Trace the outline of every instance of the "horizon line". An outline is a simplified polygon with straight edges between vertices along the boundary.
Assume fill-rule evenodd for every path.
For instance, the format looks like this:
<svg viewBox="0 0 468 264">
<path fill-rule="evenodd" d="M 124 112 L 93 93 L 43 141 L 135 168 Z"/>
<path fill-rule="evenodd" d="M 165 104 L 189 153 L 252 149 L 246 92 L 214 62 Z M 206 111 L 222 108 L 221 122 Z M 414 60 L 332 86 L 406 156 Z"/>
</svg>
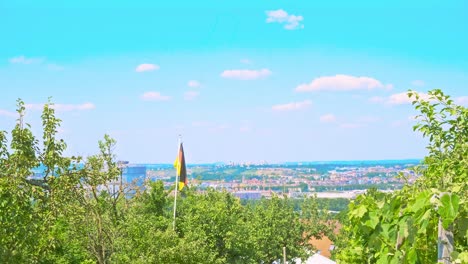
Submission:
<svg viewBox="0 0 468 264">
<path fill-rule="evenodd" d="M 267 162 L 262 165 L 286 164 L 291 163 L 336 163 L 341 162 L 345 163 L 354 162 L 389 162 L 412 161 L 417 161 L 421 162 L 424 158 L 406 158 L 402 159 L 372 159 L 366 160 L 368 159 L 346 160 L 326 160 L 304 161 L 291 161 L 271 162 Z M 248 163 L 255 164 L 259 164 L 264 161 L 241 161 L 243 162 L 238 161 L 234 162 L 235 161 L 216 161 L 214 162 L 207 162 L 187 163 L 187 165 L 196 165 L 219 164 L 227 164 L 231 163 L 238 164 L 244 164 Z M 171 163 L 165 163 L 137 162 L 133 163 L 129 161 L 120 160 L 130 164 L 159 165 L 174 165 Z"/>
</svg>

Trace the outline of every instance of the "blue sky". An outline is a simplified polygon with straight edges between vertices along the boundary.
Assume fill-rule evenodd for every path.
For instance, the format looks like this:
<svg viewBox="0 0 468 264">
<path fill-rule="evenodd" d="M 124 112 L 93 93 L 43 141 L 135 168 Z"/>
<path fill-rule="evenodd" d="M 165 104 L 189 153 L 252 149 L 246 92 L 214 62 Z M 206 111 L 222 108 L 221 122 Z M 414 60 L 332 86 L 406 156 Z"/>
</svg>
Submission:
<svg viewBox="0 0 468 264">
<path fill-rule="evenodd" d="M 97 142 L 106 132 L 117 140 L 117 158 L 137 162 L 165 163 L 173 161 L 176 155 L 178 133 L 183 135 L 187 161 L 191 163 L 222 161 L 301 161 L 418 158 L 424 157 L 426 141 L 412 130 L 414 111 L 403 93 L 411 88 L 423 93 L 439 87 L 462 104 L 468 104 L 468 15 L 468 3 L 464 1 L 179 1 L 67 1 L 17 1 L 0 1 L 0 129 L 9 130 L 15 125 L 15 99 L 22 98 L 28 105 L 27 121 L 33 126 L 35 134 L 40 137 L 40 107 L 51 95 L 56 105 L 57 115 L 64 121 L 59 133 L 68 143 L 67 155 L 89 155 L 97 152 Z"/>
</svg>

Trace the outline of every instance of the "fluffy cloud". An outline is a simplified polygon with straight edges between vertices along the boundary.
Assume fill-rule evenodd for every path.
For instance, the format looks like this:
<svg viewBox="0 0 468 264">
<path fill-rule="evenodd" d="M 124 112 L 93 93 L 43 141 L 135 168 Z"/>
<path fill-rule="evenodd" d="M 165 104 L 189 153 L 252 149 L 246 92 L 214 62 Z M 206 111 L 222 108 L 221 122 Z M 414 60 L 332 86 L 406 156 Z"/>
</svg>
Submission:
<svg viewBox="0 0 468 264">
<path fill-rule="evenodd" d="M 17 113 L 5 110 L 0 109 L 0 116 L 13 117 L 17 117 Z"/>
<path fill-rule="evenodd" d="M 53 71 L 59 71 L 64 70 L 64 67 L 56 63 L 46 63 L 46 58 L 42 57 L 28 58 L 23 55 L 15 57 L 9 59 L 10 64 L 22 64 L 26 65 L 33 64 L 40 64 L 45 66 L 48 70 Z"/>
<path fill-rule="evenodd" d="M 403 93 L 394 94 L 388 97 L 388 98 L 385 103 L 396 105 L 407 104 L 413 103 L 411 102 L 415 99 L 413 98 L 409 98 L 407 92 L 401 92 Z M 458 97 L 454 98 L 454 102 L 459 105 L 468 105 L 468 96 L 460 96 L 462 97 Z M 431 99 L 429 95 L 427 93 L 417 92 L 416 92 L 419 96 L 422 99 L 426 101 L 434 101 L 434 99 Z"/>
<path fill-rule="evenodd" d="M 311 83 L 307 84 L 302 84 L 296 87 L 296 92 L 326 91 L 341 91 L 364 90 L 370 90 L 378 88 L 387 89 L 391 89 L 394 87 L 390 84 L 385 85 L 378 80 L 370 77 L 358 77 L 347 75 L 337 75 L 333 76 L 325 76 L 314 79 Z"/>
<path fill-rule="evenodd" d="M 327 123 L 331 123 L 336 121 L 336 119 L 335 115 L 331 114 L 326 114 L 321 116 L 320 117 L 320 122 Z"/>
<path fill-rule="evenodd" d="M 361 123 L 373 123 L 381 121 L 381 118 L 374 116 L 361 116 L 360 118 L 359 116 L 358 122 Z"/>
<path fill-rule="evenodd" d="M 373 103 L 381 103 L 385 101 L 385 98 L 379 96 L 376 96 L 369 98 L 369 101 Z"/>
<path fill-rule="evenodd" d="M 414 115 L 410 115 L 409 117 L 408 115 L 406 119 L 395 120 L 393 121 L 389 124 L 391 127 L 397 127 L 406 126 L 413 123 L 418 120 L 418 116 Z"/>
<path fill-rule="evenodd" d="M 147 92 L 145 92 L 141 97 L 142 100 L 149 101 L 165 101 L 170 100 L 170 98 L 172 97 L 163 95 L 159 92 L 151 91 Z"/>
<path fill-rule="evenodd" d="M 47 68 L 52 71 L 60 71 L 64 70 L 64 67 L 60 65 L 53 63 L 49 63 L 48 65 L 47 63 Z"/>
<path fill-rule="evenodd" d="M 141 64 L 136 67 L 135 71 L 137 72 L 141 72 L 150 71 L 159 70 L 160 67 L 159 66 L 154 64 L 150 64 L 144 63 L 145 64 Z"/>
<path fill-rule="evenodd" d="M 268 23 L 276 23 L 285 24 L 284 28 L 288 30 L 292 30 L 300 28 L 304 28 L 304 25 L 300 23 L 303 21 L 303 17 L 299 15 L 300 16 L 292 15 L 288 14 L 287 12 L 281 9 L 277 9 L 279 10 L 274 10 L 266 11 L 267 18 L 266 21 Z"/>
<path fill-rule="evenodd" d="M 194 121 L 193 123 L 192 121 L 192 126 L 195 127 L 207 127 L 213 125 L 211 122 L 205 121 Z"/>
<path fill-rule="evenodd" d="M 252 80 L 262 78 L 264 78 L 272 74 L 270 70 L 266 69 L 254 70 L 249 70 L 245 69 L 243 70 L 237 69 L 239 70 L 226 70 L 221 73 L 221 77 L 230 79 L 247 80 Z"/>
<path fill-rule="evenodd" d="M 194 88 L 199 87 L 201 86 L 200 82 L 199 82 L 195 80 L 190 80 L 187 84 L 188 86 Z"/>
<path fill-rule="evenodd" d="M 232 126 L 226 123 L 220 123 L 205 121 L 195 121 L 191 123 L 193 127 L 204 128 L 212 132 L 219 132 L 227 129 L 231 127 Z"/>
<path fill-rule="evenodd" d="M 372 116 L 362 116 L 360 117 L 359 117 L 350 122 L 341 122 L 337 125 L 341 128 L 346 129 L 355 129 L 369 126 L 372 123 L 380 122 L 381 120 L 381 118 L 380 117 Z"/>
<path fill-rule="evenodd" d="M 32 64 L 41 63 L 46 59 L 42 58 L 28 58 L 23 55 L 20 56 L 11 58 L 10 60 L 9 58 L 9 62 L 13 64 Z"/>
<path fill-rule="evenodd" d="M 425 82 L 421 80 L 415 80 L 410 83 L 414 86 L 421 87 L 425 85 Z"/>
<path fill-rule="evenodd" d="M 311 106 L 312 102 L 309 100 L 304 100 L 306 101 L 297 102 L 293 102 L 285 104 L 280 104 L 272 106 L 272 110 L 277 111 L 288 111 L 299 110 L 307 108 Z"/>
<path fill-rule="evenodd" d="M 193 100 L 197 97 L 198 97 L 200 93 L 197 91 L 188 91 L 184 93 L 184 99 L 187 100 Z"/>
<path fill-rule="evenodd" d="M 395 105 L 408 104 L 413 103 L 411 102 L 415 99 L 408 96 L 408 92 L 401 92 L 403 93 L 399 93 L 391 95 L 386 101 L 389 104 Z M 418 93 L 420 98 L 427 101 L 431 98 L 430 97 L 429 95 L 425 93 L 417 92 Z"/>
<path fill-rule="evenodd" d="M 239 131 L 245 133 L 245 132 L 249 132 L 251 131 L 251 127 L 244 125 L 245 126 L 241 126 L 239 129 Z"/>
<path fill-rule="evenodd" d="M 403 92 L 399 93 L 393 94 L 387 97 L 383 97 L 377 96 L 369 98 L 369 101 L 373 103 L 384 103 L 388 105 L 394 105 L 411 104 L 415 97 L 411 98 L 408 96 L 408 92 Z M 427 93 L 417 92 L 416 92 L 422 100 L 431 101 L 430 97 Z"/>
<path fill-rule="evenodd" d="M 250 64 L 253 62 L 251 60 L 247 59 L 241 59 L 240 62 L 244 64 Z"/>
<path fill-rule="evenodd" d="M 57 111 L 65 112 L 72 111 L 78 111 L 91 110 L 95 108 L 95 104 L 88 102 L 81 104 L 55 104 L 50 107 L 54 109 Z M 27 109 L 34 110 L 42 110 L 44 106 L 44 104 L 25 104 L 25 108 Z"/>
<path fill-rule="evenodd" d="M 95 105 L 91 103 L 87 102 L 88 103 L 78 104 L 59 104 L 52 106 L 58 111 L 69 111 L 80 110 L 78 111 L 85 110 L 90 110 L 95 108 Z"/>
<path fill-rule="evenodd" d="M 217 126 L 212 129 L 212 130 L 217 131 L 223 130 L 227 129 L 231 127 L 229 124 L 221 124 Z"/>
<path fill-rule="evenodd" d="M 342 123 L 344 124 L 340 124 L 340 128 L 349 129 L 353 129 L 362 127 L 364 125 L 357 123 Z"/>
<path fill-rule="evenodd" d="M 455 98 L 455 100 L 454 100 L 456 104 L 461 105 L 468 105 L 468 96 L 463 96 Z"/>
</svg>

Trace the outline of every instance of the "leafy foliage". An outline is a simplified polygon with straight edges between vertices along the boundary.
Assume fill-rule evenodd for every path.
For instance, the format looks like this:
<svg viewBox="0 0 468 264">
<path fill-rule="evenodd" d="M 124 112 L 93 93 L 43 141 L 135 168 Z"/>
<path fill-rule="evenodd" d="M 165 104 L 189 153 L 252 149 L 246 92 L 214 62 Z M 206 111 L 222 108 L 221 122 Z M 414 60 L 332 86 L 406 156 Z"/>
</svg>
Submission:
<svg viewBox="0 0 468 264">
<path fill-rule="evenodd" d="M 468 233 L 467 204 L 468 190 L 467 186 L 468 178 L 468 109 L 461 106 L 454 105 L 452 100 L 440 90 L 429 91 L 429 100 L 424 100 L 417 93 L 410 91 L 409 96 L 414 99 L 413 104 L 420 113 L 417 117 L 418 122 L 413 129 L 420 132 L 429 139 L 428 154 L 421 165 L 416 168 L 422 176 L 412 185 L 405 185 L 401 190 L 390 193 L 381 193 L 372 189 L 349 204 L 348 218 L 340 242 L 337 258 L 344 263 L 435 263 L 437 259 L 438 224 L 440 220 L 443 227 L 453 233 L 456 248 L 452 255 L 453 261 L 457 263 L 467 263 L 468 249 Z"/>
<path fill-rule="evenodd" d="M 55 116 L 54 106 L 50 101 L 44 105 L 42 116 L 42 142 L 34 137 L 29 125 L 24 123 L 25 107 L 22 101 L 18 100 L 18 121 L 11 134 L 11 142 L 8 148 L 7 132 L 0 130 L 0 263 L 220 263 L 270 263 L 281 258 L 283 246 L 287 248 L 288 258 L 304 257 L 311 248 L 308 241 L 311 236 L 319 237 L 331 231 L 325 211 L 319 210 L 316 198 L 306 198 L 296 206 L 288 198 L 275 196 L 271 199 L 264 199 L 256 204 L 242 205 L 240 200 L 227 192 L 219 192 L 210 189 L 202 192 L 195 189 L 185 189 L 178 201 L 176 231 L 172 230 L 172 213 L 173 199 L 171 190 L 165 190 L 162 182 L 150 182 L 145 191 L 119 181 L 121 170 L 113 153 L 116 142 L 107 135 L 98 142 L 100 153 L 87 157 L 64 157 L 67 144 L 56 136 L 62 120 Z M 39 166 L 43 169 L 43 178 L 31 177 Z"/>
</svg>

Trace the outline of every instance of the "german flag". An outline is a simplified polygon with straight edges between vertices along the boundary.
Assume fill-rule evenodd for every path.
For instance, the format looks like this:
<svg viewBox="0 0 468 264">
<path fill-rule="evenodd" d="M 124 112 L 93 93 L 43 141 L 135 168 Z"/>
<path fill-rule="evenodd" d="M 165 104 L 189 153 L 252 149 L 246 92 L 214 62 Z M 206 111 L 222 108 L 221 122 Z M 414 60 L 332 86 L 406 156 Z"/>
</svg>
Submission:
<svg viewBox="0 0 468 264">
<path fill-rule="evenodd" d="M 184 154 L 183 145 L 181 142 L 179 146 L 179 151 L 176 159 L 174 163 L 174 167 L 176 168 L 177 175 L 179 178 L 179 190 L 182 190 L 187 184 L 187 176 L 185 159 Z"/>
</svg>

